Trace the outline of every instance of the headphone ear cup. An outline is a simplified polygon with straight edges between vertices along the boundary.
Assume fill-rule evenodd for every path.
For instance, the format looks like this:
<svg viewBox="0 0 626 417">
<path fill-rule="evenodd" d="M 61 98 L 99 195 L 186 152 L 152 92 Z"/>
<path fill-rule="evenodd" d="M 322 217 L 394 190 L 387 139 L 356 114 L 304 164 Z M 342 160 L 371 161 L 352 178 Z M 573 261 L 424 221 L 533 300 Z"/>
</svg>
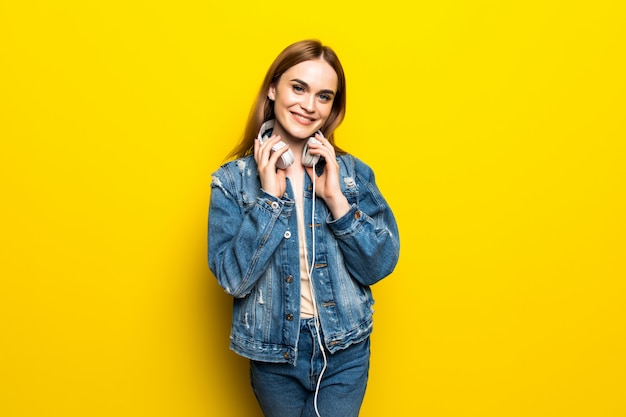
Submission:
<svg viewBox="0 0 626 417">
<path fill-rule="evenodd" d="M 276 166 L 280 169 L 286 169 L 286 168 L 294 163 L 294 156 L 292 151 L 291 150 L 287 150 L 286 152 L 282 154 L 280 158 L 278 160 Z"/>
<path fill-rule="evenodd" d="M 308 145 L 314 143 L 321 144 L 320 140 L 319 142 L 315 137 L 310 137 L 304 147 L 302 157 L 302 163 L 304 166 L 311 167 L 313 166 L 319 161 L 320 157 L 319 155 L 311 155 L 308 151 Z"/>
<path fill-rule="evenodd" d="M 288 150 L 283 153 L 277 161 L 276 167 L 280 169 L 285 169 L 294 163 L 294 158 L 292 150 Z M 281 141 L 277 143 L 272 147 L 272 152 L 278 151 L 288 145 Z"/>
</svg>

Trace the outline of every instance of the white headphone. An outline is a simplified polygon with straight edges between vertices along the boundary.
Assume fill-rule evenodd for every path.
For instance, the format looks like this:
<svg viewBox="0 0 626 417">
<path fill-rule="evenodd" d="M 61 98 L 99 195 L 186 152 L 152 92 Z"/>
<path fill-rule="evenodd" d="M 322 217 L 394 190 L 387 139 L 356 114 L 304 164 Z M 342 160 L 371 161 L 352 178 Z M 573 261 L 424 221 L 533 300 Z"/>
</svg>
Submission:
<svg viewBox="0 0 626 417">
<path fill-rule="evenodd" d="M 320 157 L 319 155 L 311 155 L 308 151 L 308 144 L 315 143 L 321 144 L 322 143 L 313 136 L 308 139 L 308 140 L 304 147 L 302 155 L 302 164 L 305 166 L 312 167 L 319 161 Z M 258 136 L 259 141 L 262 143 L 269 138 L 269 132 L 274 128 L 275 121 L 272 119 L 263 123 L 260 129 Z M 292 151 L 288 150 L 282 154 L 276 165 L 280 169 L 285 169 L 294 163 L 294 157 Z M 277 151 L 286 146 L 285 142 L 280 141 L 272 147 L 272 152 Z M 323 136 L 322 132 L 319 130 L 316 132 Z"/>
</svg>

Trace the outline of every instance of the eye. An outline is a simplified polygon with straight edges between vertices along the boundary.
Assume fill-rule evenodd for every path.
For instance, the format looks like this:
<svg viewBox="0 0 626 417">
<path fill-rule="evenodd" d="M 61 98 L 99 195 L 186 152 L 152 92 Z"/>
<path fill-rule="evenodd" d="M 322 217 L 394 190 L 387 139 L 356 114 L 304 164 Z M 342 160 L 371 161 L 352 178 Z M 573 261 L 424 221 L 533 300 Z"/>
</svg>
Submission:
<svg viewBox="0 0 626 417">
<path fill-rule="evenodd" d="M 320 100 L 325 102 L 332 101 L 333 97 L 331 95 L 325 94 L 320 94 L 319 96 Z"/>
<path fill-rule="evenodd" d="M 298 93 L 301 93 L 305 91 L 303 87 L 302 86 L 298 84 L 294 84 L 293 86 L 293 90 Z"/>
</svg>

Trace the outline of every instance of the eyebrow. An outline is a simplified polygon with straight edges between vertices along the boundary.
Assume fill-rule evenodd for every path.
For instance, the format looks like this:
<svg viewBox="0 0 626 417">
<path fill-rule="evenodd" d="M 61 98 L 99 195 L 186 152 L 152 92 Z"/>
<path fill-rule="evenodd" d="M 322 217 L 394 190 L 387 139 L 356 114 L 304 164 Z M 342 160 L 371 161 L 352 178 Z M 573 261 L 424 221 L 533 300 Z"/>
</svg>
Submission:
<svg viewBox="0 0 626 417">
<path fill-rule="evenodd" d="M 333 90 L 329 89 L 325 89 L 321 90 L 317 93 L 322 93 L 335 95 L 336 94 Z M 301 84 L 306 87 L 309 88 L 309 84 L 299 79 L 292 79 L 291 81 L 297 82 L 297 83 Z"/>
</svg>

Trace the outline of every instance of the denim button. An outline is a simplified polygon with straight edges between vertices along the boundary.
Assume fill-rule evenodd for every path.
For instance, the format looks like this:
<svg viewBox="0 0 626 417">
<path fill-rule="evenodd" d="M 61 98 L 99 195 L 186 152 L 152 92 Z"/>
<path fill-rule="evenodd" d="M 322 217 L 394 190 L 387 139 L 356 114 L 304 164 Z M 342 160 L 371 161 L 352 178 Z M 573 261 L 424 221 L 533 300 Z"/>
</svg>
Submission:
<svg viewBox="0 0 626 417">
<path fill-rule="evenodd" d="M 274 209 L 278 209 L 279 205 L 278 203 L 274 201 L 274 202 L 271 203 L 271 207 Z"/>
<path fill-rule="evenodd" d="M 289 313 L 291 314 L 288 314 L 287 313 L 286 318 L 288 321 L 292 321 L 294 317 L 293 314 Z"/>
<path fill-rule="evenodd" d="M 288 283 L 292 283 L 293 281 L 293 277 L 294 276 L 290 275 L 286 277 L 285 281 Z"/>
<path fill-rule="evenodd" d="M 291 237 L 291 233 L 288 229 L 284 234 L 284 238 L 289 239 Z"/>
<path fill-rule="evenodd" d="M 290 356 L 288 352 L 283 352 L 283 356 L 285 359 L 289 359 Z"/>
<path fill-rule="evenodd" d="M 354 219 L 359 219 L 361 216 L 361 212 L 357 210 L 355 213 L 354 217 L 356 218 Z"/>
</svg>

